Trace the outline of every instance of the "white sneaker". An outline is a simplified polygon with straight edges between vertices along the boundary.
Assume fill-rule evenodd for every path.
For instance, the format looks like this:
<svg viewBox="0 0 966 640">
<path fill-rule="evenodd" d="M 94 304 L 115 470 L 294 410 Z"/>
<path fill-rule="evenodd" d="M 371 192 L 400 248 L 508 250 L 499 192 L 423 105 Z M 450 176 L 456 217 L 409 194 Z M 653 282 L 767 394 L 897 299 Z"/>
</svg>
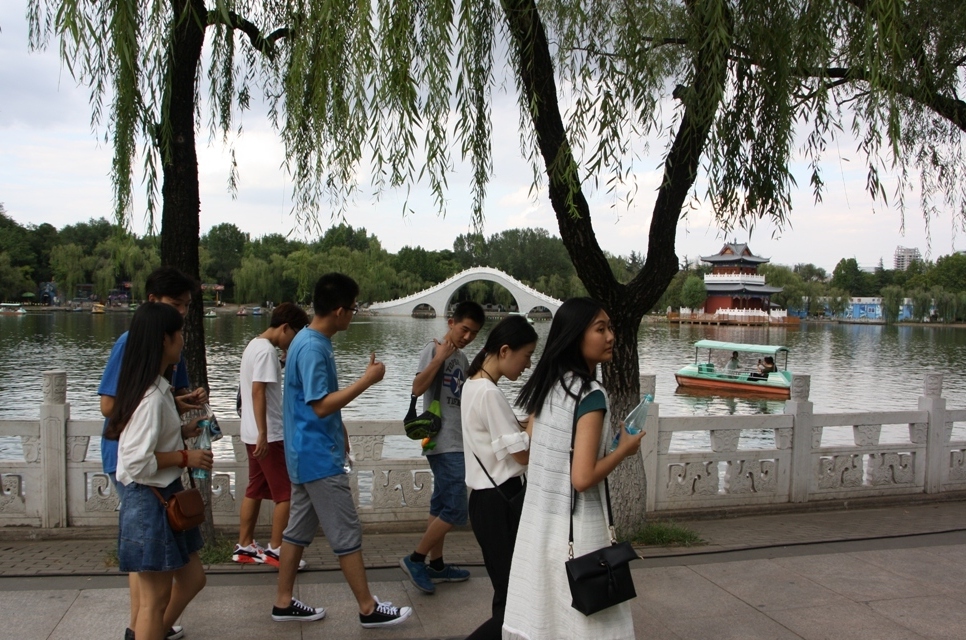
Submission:
<svg viewBox="0 0 966 640">
<path fill-rule="evenodd" d="M 278 568 L 279 566 L 279 560 L 280 548 L 274 549 L 269 544 L 263 552 L 264 562 L 269 565 Z M 301 571 L 307 567 L 307 562 L 304 560 L 300 560 L 298 570 Z"/>
<path fill-rule="evenodd" d="M 253 544 L 243 547 L 236 543 L 235 547 L 232 554 L 232 561 L 241 564 L 261 564 L 266 562 L 266 558 L 263 550 L 253 540 Z"/>
</svg>

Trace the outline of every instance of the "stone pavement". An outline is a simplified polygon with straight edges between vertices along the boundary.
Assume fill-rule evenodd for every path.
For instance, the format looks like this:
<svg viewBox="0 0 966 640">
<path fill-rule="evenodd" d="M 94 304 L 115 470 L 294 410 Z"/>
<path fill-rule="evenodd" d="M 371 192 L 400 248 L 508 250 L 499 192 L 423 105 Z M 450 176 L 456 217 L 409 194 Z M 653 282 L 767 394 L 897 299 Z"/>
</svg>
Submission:
<svg viewBox="0 0 966 640">
<path fill-rule="evenodd" d="M 728 519 L 683 521 L 709 544 L 689 549 L 641 548 L 645 560 L 633 563 L 638 595 L 632 606 L 638 638 L 674 640 L 795 640 L 822 640 L 855 634 L 869 640 L 966 639 L 966 501 L 853 510 L 742 516 Z M 417 591 L 397 567 L 398 558 L 415 546 L 417 534 L 366 535 L 364 551 L 373 593 L 398 605 L 414 607 L 413 619 L 387 630 L 364 630 L 358 625 L 352 597 L 335 565 L 322 538 L 306 554 L 312 570 L 299 574 L 299 598 L 329 611 L 325 620 L 314 623 L 272 623 L 268 612 L 274 592 L 274 571 L 259 566 L 210 566 L 208 586 L 187 609 L 183 619 L 187 640 L 241 640 L 261 638 L 455 638 L 465 636 L 488 616 L 491 591 L 472 533 L 460 530 L 447 537 L 446 560 L 469 566 L 473 578 L 466 583 L 440 585 L 432 597 Z M 0 640 L 120 638 L 128 615 L 126 580 L 104 562 L 112 539 L 78 539 L 78 531 L 62 532 L 58 540 L 30 540 L 26 530 L 0 530 L 0 547 L 6 560 L 0 575 Z"/>
</svg>

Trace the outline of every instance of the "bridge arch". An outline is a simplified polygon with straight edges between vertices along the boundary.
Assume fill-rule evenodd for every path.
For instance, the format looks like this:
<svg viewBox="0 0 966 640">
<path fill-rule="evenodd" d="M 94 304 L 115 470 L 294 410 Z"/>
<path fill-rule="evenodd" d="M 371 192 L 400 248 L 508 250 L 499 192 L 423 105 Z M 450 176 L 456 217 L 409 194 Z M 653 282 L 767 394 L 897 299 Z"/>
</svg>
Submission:
<svg viewBox="0 0 966 640">
<path fill-rule="evenodd" d="M 373 303 L 368 307 L 371 312 L 382 315 L 412 315 L 415 308 L 422 304 L 430 305 L 436 312 L 437 316 L 445 317 L 451 299 L 458 289 L 469 283 L 477 281 L 487 281 L 501 285 L 514 297 L 519 313 L 528 314 L 538 307 L 544 307 L 554 315 L 563 302 L 541 293 L 499 270 L 487 267 L 475 267 L 465 270 L 423 291 L 395 300 Z"/>
</svg>

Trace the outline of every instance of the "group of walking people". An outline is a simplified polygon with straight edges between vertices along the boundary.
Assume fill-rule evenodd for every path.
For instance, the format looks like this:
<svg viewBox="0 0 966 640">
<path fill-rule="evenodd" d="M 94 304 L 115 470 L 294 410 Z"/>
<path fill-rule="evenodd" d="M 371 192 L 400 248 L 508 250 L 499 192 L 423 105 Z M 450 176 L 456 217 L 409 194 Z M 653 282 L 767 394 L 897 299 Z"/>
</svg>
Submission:
<svg viewBox="0 0 966 640">
<path fill-rule="evenodd" d="M 414 550 L 399 563 L 418 590 L 432 594 L 439 583 L 467 581 L 470 572 L 443 560 L 445 536 L 453 528 L 470 522 L 494 590 L 491 615 L 469 638 L 634 638 L 633 624 L 627 602 L 586 617 L 571 607 L 565 568 L 572 519 L 574 556 L 592 551 L 610 542 L 600 484 L 623 459 L 638 452 L 642 436 L 622 430 L 616 449 L 608 451 L 609 404 L 597 375 L 598 365 L 613 358 L 614 334 L 606 310 L 590 297 L 567 300 L 554 316 L 542 357 L 512 405 L 500 389 L 501 379 L 516 380 L 530 367 L 538 335 L 523 316 L 508 316 L 493 327 L 472 363 L 463 352 L 485 324 L 483 309 L 474 302 L 457 304 L 444 336 L 423 348 L 411 392 L 441 406 L 441 429 L 424 448 L 435 481 L 426 530 Z M 242 358 L 239 395 L 242 439 L 248 452 L 249 474 L 234 561 L 277 565 L 279 572 L 272 618 L 278 622 L 322 620 L 325 609 L 304 604 L 292 595 L 298 569 L 305 567 L 301 556 L 321 527 L 357 602 L 362 628 L 391 626 L 407 620 L 413 609 L 381 601 L 370 592 L 362 556 L 362 530 L 349 482 L 350 443 L 340 410 L 384 377 L 386 368 L 372 353 L 362 375 L 346 387 L 339 385 L 332 344 L 333 335 L 348 328 L 358 308 L 358 284 L 345 274 L 323 274 L 314 287 L 312 318 L 296 305 L 284 302 L 273 310 L 270 327 L 248 344 Z M 175 533 L 168 524 L 163 502 L 182 488 L 181 473 L 185 467 L 212 469 L 211 452 L 186 447 L 184 439 L 199 434 L 197 419 L 182 424 L 181 415 L 208 403 L 205 391 L 192 389 L 181 353 L 183 317 L 197 283 L 175 269 L 161 267 L 145 283 L 149 301 L 137 308 L 130 329 L 115 344 L 98 391 L 106 421 L 102 457 L 121 499 L 117 553 L 121 570 L 130 573 L 131 614 L 125 640 L 177 640 L 185 631 L 175 624 L 189 602 L 206 584 L 198 552 L 203 543 L 197 528 Z M 269 544 L 263 548 L 253 537 L 260 504 L 265 498 L 275 502 Z M 277 351 L 284 353 L 284 377 Z"/>
</svg>

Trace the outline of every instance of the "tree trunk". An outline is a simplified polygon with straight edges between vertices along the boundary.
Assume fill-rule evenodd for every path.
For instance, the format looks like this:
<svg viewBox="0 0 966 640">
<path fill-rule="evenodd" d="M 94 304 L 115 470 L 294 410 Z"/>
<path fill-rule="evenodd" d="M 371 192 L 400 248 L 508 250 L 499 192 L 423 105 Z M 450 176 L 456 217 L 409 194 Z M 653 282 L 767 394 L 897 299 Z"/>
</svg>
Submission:
<svg viewBox="0 0 966 640">
<path fill-rule="evenodd" d="M 162 264 L 175 267 L 199 281 L 199 235 L 200 195 L 194 126 L 195 80 L 201 56 L 207 12 L 203 0 L 172 0 L 173 18 L 168 64 L 170 83 L 166 91 L 158 137 L 163 167 L 162 200 L 161 255 Z M 184 351 L 190 378 L 195 387 L 208 388 L 203 321 L 203 303 L 200 288 L 193 295 L 186 319 Z M 202 533 L 207 545 L 215 540 L 211 507 L 211 480 L 197 481 L 206 505 L 206 519 L 202 527 Z"/>
<path fill-rule="evenodd" d="M 201 56 L 207 11 L 202 0 L 173 0 L 172 42 L 168 59 L 170 82 L 164 101 L 167 108 L 162 114 L 158 139 L 161 148 L 163 180 L 162 187 L 161 264 L 175 267 L 200 281 L 199 264 L 199 232 L 200 196 L 195 138 L 195 79 Z M 202 299 L 200 289 L 194 295 L 186 317 L 185 336 L 185 354 L 190 378 L 195 386 L 208 387 L 204 339 Z"/>
<path fill-rule="evenodd" d="M 725 81 L 727 47 L 722 48 L 720 40 L 704 39 L 713 43 L 702 47 L 695 60 L 695 82 L 681 124 L 665 163 L 664 179 L 654 207 L 645 266 L 627 286 L 616 281 L 593 230 L 589 207 L 580 187 L 581 181 L 560 114 L 553 66 L 546 34 L 533 0 L 501 0 L 512 40 L 525 104 L 530 105 L 530 115 L 548 177 L 548 189 L 562 239 L 577 273 L 590 294 L 601 302 L 610 315 L 617 336 L 613 361 L 603 368 L 604 384 L 610 394 L 612 434 L 620 421 L 638 401 L 640 394 L 637 343 L 639 326 L 644 313 L 656 303 L 676 273 L 679 265 L 674 247 L 677 222 L 686 197 L 694 183 L 700 158 Z M 626 537 L 642 526 L 645 520 L 646 481 L 640 456 L 626 460 L 612 476 L 615 523 L 620 534 Z"/>
</svg>

